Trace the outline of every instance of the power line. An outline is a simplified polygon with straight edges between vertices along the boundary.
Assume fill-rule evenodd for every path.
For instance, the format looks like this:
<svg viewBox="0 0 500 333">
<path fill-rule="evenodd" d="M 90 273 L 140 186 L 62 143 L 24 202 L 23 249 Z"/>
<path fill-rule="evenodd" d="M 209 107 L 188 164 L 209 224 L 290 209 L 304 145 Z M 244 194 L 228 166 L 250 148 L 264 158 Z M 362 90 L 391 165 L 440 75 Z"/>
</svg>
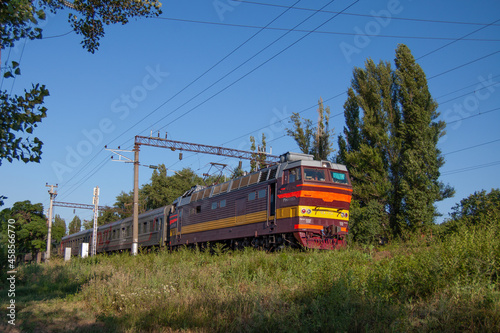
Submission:
<svg viewBox="0 0 500 333">
<path fill-rule="evenodd" d="M 310 32 L 301 37 L 294 42 L 290 44 L 286 47 L 269 58 L 242 76 L 214 94 L 209 97 L 202 102 L 197 105 L 176 118 L 166 125 L 160 128 L 162 129 L 170 125 L 181 118 L 185 116 L 210 100 L 229 88 L 269 62 L 302 40 L 307 37 L 312 33 Z M 338 16 L 338 13 L 322 23 L 313 30 L 314 31 L 318 29 Z M 347 10 L 360 0 L 357 0 L 352 3 L 343 9 L 343 11 Z M 334 1 L 333 0 L 321 8 L 324 8 Z M 298 26 L 310 18 L 308 18 L 297 25 Z M 293 30 L 293 28 L 288 32 L 286 34 Z"/>
<path fill-rule="evenodd" d="M 500 165 L 500 161 L 494 161 L 496 162 L 491 162 L 483 164 L 472 166 L 467 167 L 453 170 L 447 171 L 442 173 L 441 176 L 447 176 L 455 174 L 464 172 L 473 171 L 479 169 L 493 166 Z"/>
<path fill-rule="evenodd" d="M 285 28 L 244 24 L 227 23 L 210 21 L 165 17 L 156 17 L 153 19 L 191 23 L 223 26 L 244 28 L 261 29 L 279 31 L 287 31 L 291 29 Z M 407 39 L 436 40 L 451 40 L 455 41 L 457 37 L 445 37 L 423 36 L 411 36 L 376 34 L 363 33 L 363 36 L 372 37 L 388 38 Z M 352 32 L 345 32 L 331 31 L 317 30 L 293 29 L 292 32 L 326 34 L 337 35 L 356 36 L 360 33 Z M 477 38 L 462 38 L 459 40 L 466 41 L 491 42 L 499 42 L 499 39 Z"/>
<path fill-rule="evenodd" d="M 488 25 L 488 23 L 467 22 L 461 21 L 446 21 L 442 20 L 420 19 L 415 18 L 395 17 L 390 17 L 390 19 L 408 21 L 422 22 L 431 23 L 454 24 L 465 25 Z M 353 16 L 373 18 L 378 18 L 387 19 L 387 16 L 376 15 L 344 12 L 343 13 L 325 10 L 320 11 L 326 13 L 336 13 L 348 16 Z M 284 5 L 264 3 L 259 2 L 242 0 L 238 0 L 238 2 L 264 6 L 279 7 L 283 7 Z M 309 8 L 295 7 L 296 10 L 310 11 L 315 10 Z M 495 26 L 500 26 L 500 24 L 492 24 Z"/>
<path fill-rule="evenodd" d="M 453 101 L 460 98 L 472 94 L 470 93 L 475 93 L 482 90 L 492 86 L 498 85 L 498 83 L 493 83 L 488 85 L 484 85 L 479 89 L 477 89 L 455 97 L 447 100 L 443 102 L 439 102 L 440 105 L 445 104 L 449 102 Z M 477 82 L 476 85 L 477 87 Z M 459 89 L 462 90 L 464 89 Z"/>
<path fill-rule="evenodd" d="M 496 139 L 488 142 L 483 143 L 468 147 L 457 150 L 443 154 L 442 154 L 443 156 L 455 153 L 460 152 L 467 150 L 472 149 L 486 145 L 500 141 L 500 139 Z"/>
<path fill-rule="evenodd" d="M 440 96 L 436 97 L 436 99 L 440 99 L 444 97 L 466 89 L 475 86 L 479 85 L 478 84 L 477 82 L 474 83 L 469 85 L 465 87 L 455 90 L 451 92 L 449 92 Z M 500 77 L 500 73 L 499 75 L 492 76 L 490 80 L 492 80 L 498 77 Z"/>
<path fill-rule="evenodd" d="M 297 0 L 292 6 L 288 6 L 287 9 L 277 16 L 266 25 L 231 51 L 209 68 L 172 96 L 140 120 L 123 132 L 117 137 L 108 143 L 110 144 L 142 122 L 165 105 L 203 77 L 224 61 L 249 42 L 258 35 L 265 29 L 281 17 L 291 9 L 295 5 L 302 0 Z M 185 103 L 165 116 L 166 117 L 173 113 L 181 107 L 187 103 Z M 189 100 L 188 102 L 198 96 L 199 94 Z M 218 81 L 216 83 L 223 79 L 225 76 Z M 206 89 L 200 93 L 200 94 L 206 90 Z"/>
<path fill-rule="evenodd" d="M 439 74 L 433 77 L 429 78 L 429 80 L 440 75 L 442 75 L 472 63 L 480 60 L 497 53 L 500 52 L 500 51 L 494 53 L 480 58 L 470 62 L 454 68 L 447 71 Z M 223 90 L 209 98 L 210 99 L 214 97 L 229 87 L 228 85 L 227 87 L 223 89 Z M 450 44 L 448 44 L 444 46 L 439 48 L 440 49 L 441 49 L 449 45 Z M 195 107 L 196 108 L 200 106 L 201 106 L 201 104 L 200 104 Z M 460 40 L 464 40 L 463 36 L 461 39 L 457 39 Z M 243 77 L 242 76 L 239 80 L 243 79 Z M 190 112 L 194 109 L 192 109 L 187 112 Z M 273 59 L 268 59 L 268 61 L 272 60 Z M 263 128 L 270 126 L 270 125 L 266 126 Z M 131 129 L 136 126 L 134 126 L 129 129 Z M 233 83 L 233 84 L 237 82 L 238 81 L 234 82 Z M 167 126 L 171 124 L 170 122 Z M 489 24 L 492 25 L 496 25 L 494 24 Z M 314 32 L 314 30 L 310 32 Z M 204 101 L 208 101 L 208 99 Z M 343 95 L 344 93 L 340 94 Z M 248 72 L 247 75 L 249 74 Z"/>
<path fill-rule="evenodd" d="M 455 70 L 466 66 L 494 55 L 500 53 L 500 50 L 494 52 L 489 54 L 473 60 L 461 65 L 455 67 L 446 71 L 440 73 L 436 75 L 429 77 L 428 80 L 430 80 L 440 76 L 448 73 Z"/>
<path fill-rule="evenodd" d="M 255 37 L 264 30 L 265 26 L 264 28 L 260 30 L 247 39 L 242 43 L 217 62 L 179 91 L 140 120 L 134 124 L 112 140 L 109 143 L 113 142 L 135 127 L 153 114 L 166 104 L 200 79 L 229 57 Z M 292 6 L 288 6 L 287 9 L 277 16 L 266 25 L 267 26 L 271 25 L 274 22 L 288 12 L 288 10 L 296 4 L 302 0 L 297 0 Z M 98 153 L 83 167 L 79 170 L 82 170 L 88 165 L 97 157 Z M 169 113 L 167 116 L 174 112 L 179 108 Z M 76 177 L 75 174 L 70 180 Z M 196 96 L 190 99 L 190 100 L 194 99 Z M 70 192 L 71 194 L 74 190 Z"/>
<path fill-rule="evenodd" d="M 487 111 L 484 111 L 480 113 L 466 117 L 456 120 L 448 122 L 447 123 L 448 125 L 465 120 L 479 116 L 487 114 L 491 112 L 497 111 L 500 110 L 500 106 L 499 108 L 495 108 Z"/>
<path fill-rule="evenodd" d="M 425 57 L 453 44 L 464 39 L 464 38 L 469 36 L 486 28 L 489 27 L 495 23 L 499 22 L 500 20 L 500 19 L 498 19 L 487 25 L 477 29 L 455 40 L 440 47 L 421 56 L 415 59 L 418 60 L 419 60 Z"/>
</svg>

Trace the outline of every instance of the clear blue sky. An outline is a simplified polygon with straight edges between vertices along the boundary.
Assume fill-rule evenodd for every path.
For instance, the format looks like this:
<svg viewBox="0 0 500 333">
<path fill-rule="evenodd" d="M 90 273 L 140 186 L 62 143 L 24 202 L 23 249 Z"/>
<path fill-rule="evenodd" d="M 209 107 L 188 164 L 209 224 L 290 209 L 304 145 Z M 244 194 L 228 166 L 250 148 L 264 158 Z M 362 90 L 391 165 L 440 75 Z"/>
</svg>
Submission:
<svg viewBox="0 0 500 333">
<path fill-rule="evenodd" d="M 104 145 L 131 149 L 135 136 L 167 131 L 170 139 L 249 150 L 249 136 L 265 134 L 274 154 L 299 150 L 293 140 L 284 134 L 293 111 L 316 121 L 317 100 L 322 97 L 332 113 L 331 123 L 337 136 L 344 128 L 343 107 L 354 66 L 362 67 L 367 58 L 392 62 L 398 42 L 407 44 L 427 75 L 432 96 L 438 101 L 442 119 L 448 123 L 447 135 L 438 143 L 446 158 L 441 180 L 455 187 L 456 196 L 438 204 L 439 211 L 446 217 L 454 204 L 476 191 L 500 187 L 500 131 L 500 20 L 500 3 L 496 1 L 345 1 L 299 1 L 295 6 L 303 9 L 286 9 L 297 1 L 262 0 L 261 4 L 229 1 L 163 1 L 162 18 L 135 20 L 124 26 L 108 26 L 98 52 L 91 55 L 80 47 L 81 38 L 72 32 L 67 20 L 69 10 L 47 18 L 43 25 L 44 40 L 19 42 L 15 48 L 2 51 L 2 65 L 11 60 L 21 62 L 22 76 L 15 80 L 2 80 L 2 87 L 17 93 L 37 82 L 45 84 L 51 92 L 45 103 L 49 113 L 35 133 L 44 143 L 41 163 L 4 162 L 0 168 L 0 193 L 8 197 L 3 208 L 12 206 L 16 201 L 30 200 L 48 207 L 49 197 L 45 184 L 59 184 L 57 201 L 92 204 L 92 187 L 101 187 L 100 205 L 113 205 L 118 194 L 133 189 L 133 165 L 111 162 L 111 152 L 103 150 Z M 182 161 L 178 161 L 178 153 L 164 149 L 143 147 L 140 154 L 141 164 L 163 164 L 175 171 L 188 166 L 200 174 L 208 171 L 209 162 L 226 163 L 235 168 L 239 161 L 216 156 L 185 153 Z M 72 209 L 55 207 L 55 212 L 70 222 L 74 215 Z M 140 184 L 148 183 L 152 169 L 140 168 Z M 92 211 L 76 210 L 81 219 L 91 219 Z M 196 81 L 192 82 L 226 56 L 225 60 Z M 307 11 L 303 8 L 318 10 L 326 5 L 322 12 Z M 271 29 L 259 30 L 270 23 Z"/>
</svg>

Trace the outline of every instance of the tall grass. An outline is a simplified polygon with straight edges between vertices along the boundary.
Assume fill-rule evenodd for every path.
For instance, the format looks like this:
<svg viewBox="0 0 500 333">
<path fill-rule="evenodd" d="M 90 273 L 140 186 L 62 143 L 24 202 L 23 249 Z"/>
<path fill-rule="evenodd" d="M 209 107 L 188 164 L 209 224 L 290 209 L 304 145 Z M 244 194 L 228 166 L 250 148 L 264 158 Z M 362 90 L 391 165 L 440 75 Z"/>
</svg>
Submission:
<svg viewBox="0 0 500 333">
<path fill-rule="evenodd" d="M 24 314 L 51 298 L 56 305 L 78 305 L 80 316 L 93 317 L 93 325 L 72 326 L 83 331 L 137 332 L 142 331 L 279 332 L 439 331 L 450 332 L 463 331 L 500 332 L 500 288 L 499 284 L 500 252 L 499 229 L 493 227 L 489 229 L 471 229 L 445 239 L 418 239 L 384 248 L 360 248 L 353 246 L 337 251 L 297 251 L 287 250 L 276 253 L 267 253 L 250 249 L 236 252 L 207 252 L 183 249 L 173 252 L 140 253 L 136 258 L 127 254 L 106 256 L 99 256 L 95 259 L 75 259 L 68 263 L 24 267 L 19 279 L 20 287 L 24 292 L 20 299 L 32 304 L 19 313 L 25 329 L 29 331 L 42 319 Z M 47 327 L 69 330 L 68 326 L 45 323 Z M 28 294 L 40 294 L 38 298 Z"/>
</svg>

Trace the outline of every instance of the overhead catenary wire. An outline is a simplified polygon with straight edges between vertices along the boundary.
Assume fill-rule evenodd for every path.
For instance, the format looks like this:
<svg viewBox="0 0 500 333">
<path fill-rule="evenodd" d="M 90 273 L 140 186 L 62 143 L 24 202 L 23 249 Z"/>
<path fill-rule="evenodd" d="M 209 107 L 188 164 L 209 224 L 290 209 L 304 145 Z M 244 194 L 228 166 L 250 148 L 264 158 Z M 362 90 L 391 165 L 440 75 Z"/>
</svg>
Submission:
<svg viewBox="0 0 500 333">
<path fill-rule="evenodd" d="M 269 26 L 285 14 L 295 5 L 302 0 L 297 0 L 293 5 L 286 7 L 286 10 L 281 13 L 273 19 L 265 26 L 241 43 L 236 47 L 198 76 L 188 84 L 178 91 L 172 96 L 149 113 L 144 117 L 123 132 L 108 143 L 110 144 L 148 118 L 157 111 L 176 97 L 190 87 L 199 80 L 206 75 L 241 48 L 248 43 L 257 36 Z M 176 108 L 175 110 L 166 115 L 168 116 L 177 110 Z M 189 101 L 197 97 L 200 94 L 190 99 Z"/>
<path fill-rule="evenodd" d="M 467 64 L 463 64 L 465 65 L 462 65 L 458 67 L 452 69 L 448 71 L 448 72 L 462 67 Z M 480 59 L 476 59 L 475 61 L 481 60 L 482 58 Z M 442 74 L 438 74 L 441 75 L 445 73 L 440 73 Z M 266 125 L 264 128 L 267 127 Z M 469 65 L 471 63 L 470 61 Z M 344 94 L 343 92 L 342 95 Z"/>
<path fill-rule="evenodd" d="M 263 26 L 244 24 L 228 23 L 211 21 L 207 21 L 188 19 L 168 17 L 157 17 L 153 19 L 159 20 L 176 21 L 181 22 L 201 24 L 233 27 L 257 29 L 280 31 L 286 31 L 290 30 L 289 28 L 279 27 Z M 398 35 L 376 34 L 365 33 L 362 36 L 382 38 L 405 39 L 434 40 L 450 40 L 454 41 L 458 38 L 454 37 L 418 36 Z M 328 34 L 332 35 L 349 36 L 356 36 L 360 34 L 356 32 L 328 31 L 318 30 L 293 29 L 293 32 L 300 33 Z M 500 39 L 484 38 L 461 38 L 461 41 L 491 42 L 500 42 Z"/>
<path fill-rule="evenodd" d="M 407 18 L 403 17 L 391 16 L 391 19 L 398 20 L 419 22 L 434 23 L 454 24 L 465 25 L 480 25 L 485 26 L 490 24 L 487 23 L 470 22 L 460 21 L 455 21 L 437 20 L 429 19 Z M 320 11 L 326 13 L 338 13 L 342 15 L 348 16 L 352 16 L 372 18 L 381 18 L 385 19 L 388 16 L 372 14 L 366 14 L 347 12 L 342 13 L 333 11 L 325 10 Z M 280 7 L 284 7 L 284 5 L 276 4 L 265 3 L 253 1 L 241 0 L 237 2 L 244 3 L 265 6 Z M 300 7 L 294 7 L 295 10 L 311 11 L 315 9 Z M 500 24 L 492 24 L 495 26 L 500 26 Z"/>
</svg>

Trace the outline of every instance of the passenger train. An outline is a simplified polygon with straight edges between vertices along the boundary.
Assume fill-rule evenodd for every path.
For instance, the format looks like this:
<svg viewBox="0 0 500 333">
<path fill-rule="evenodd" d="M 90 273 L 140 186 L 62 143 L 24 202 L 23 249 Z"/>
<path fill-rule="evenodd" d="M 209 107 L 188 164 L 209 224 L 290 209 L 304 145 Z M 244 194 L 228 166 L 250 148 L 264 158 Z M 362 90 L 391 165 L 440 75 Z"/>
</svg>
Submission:
<svg viewBox="0 0 500 333">
<path fill-rule="evenodd" d="M 349 174 L 345 166 L 327 161 L 315 161 L 311 155 L 292 153 L 281 155 L 279 162 L 263 169 L 222 183 L 206 187 L 197 185 L 186 192 L 170 205 L 149 211 L 139 215 L 139 232 L 138 245 L 143 248 L 160 247 L 175 248 L 179 246 L 221 242 L 233 248 L 251 246 L 273 250 L 287 245 L 318 249 L 334 249 L 344 244 L 349 228 L 349 210 L 352 192 Z M 97 227 L 97 253 L 130 250 L 132 246 L 132 216 L 124 219 Z M 73 255 L 77 255 L 82 243 L 92 243 L 92 230 L 86 230 L 64 237 L 61 242 L 61 251 L 70 246 Z"/>
</svg>

